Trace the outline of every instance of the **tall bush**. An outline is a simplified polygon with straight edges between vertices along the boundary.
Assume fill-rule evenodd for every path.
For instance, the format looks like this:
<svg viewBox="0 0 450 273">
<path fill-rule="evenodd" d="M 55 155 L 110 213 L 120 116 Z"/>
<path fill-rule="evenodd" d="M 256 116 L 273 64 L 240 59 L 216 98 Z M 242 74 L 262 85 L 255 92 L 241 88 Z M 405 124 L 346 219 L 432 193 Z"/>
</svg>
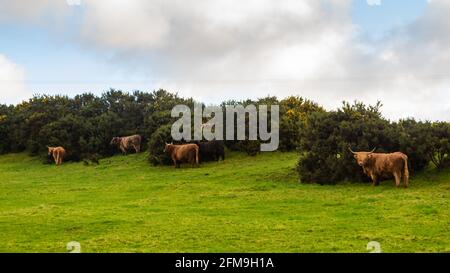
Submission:
<svg viewBox="0 0 450 273">
<path fill-rule="evenodd" d="M 171 131 L 171 124 L 167 124 L 162 126 L 155 131 L 149 139 L 148 144 L 148 153 L 149 151 L 148 159 L 151 164 L 156 165 L 167 165 L 172 163 L 171 159 L 168 154 L 164 152 L 165 144 L 172 142 Z"/>
<path fill-rule="evenodd" d="M 302 182 L 315 182 L 323 184 L 334 184 L 344 180 L 361 181 L 369 181 L 363 173 L 360 167 L 356 164 L 352 154 L 347 148 L 351 147 L 354 151 L 369 151 L 376 147 L 378 152 L 391 152 L 400 151 L 407 154 L 417 148 L 417 142 L 411 140 L 407 132 L 399 132 L 399 125 L 390 122 L 382 117 L 380 110 L 381 103 L 371 106 L 367 106 L 361 103 L 345 103 L 338 111 L 322 112 L 316 112 L 309 115 L 301 137 L 300 145 L 301 155 L 297 168 Z M 425 153 L 417 152 L 410 157 L 411 166 L 417 171 L 425 167 L 428 160 Z M 426 141 L 421 138 L 427 139 L 426 135 L 419 134 L 421 141 Z M 417 125 L 411 127 L 417 129 Z"/>
</svg>

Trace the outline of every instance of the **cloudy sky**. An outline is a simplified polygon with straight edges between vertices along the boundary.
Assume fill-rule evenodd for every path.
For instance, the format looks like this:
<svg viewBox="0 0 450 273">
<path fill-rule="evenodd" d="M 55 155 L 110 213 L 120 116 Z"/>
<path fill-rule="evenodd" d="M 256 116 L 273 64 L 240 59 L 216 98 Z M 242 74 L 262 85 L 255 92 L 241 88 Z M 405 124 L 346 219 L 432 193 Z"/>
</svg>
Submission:
<svg viewBox="0 0 450 273">
<path fill-rule="evenodd" d="M 271 94 L 281 98 L 293 94 L 310 98 L 330 109 L 340 106 L 342 101 L 359 100 L 368 103 L 383 102 L 385 115 L 392 119 L 411 117 L 435 120 L 450 120 L 450 0 L 192 0 L 0 0 L 0 103 L 16 103 L 37 93 L 73 95 L 84 92 L 101 93 L 111 87 L 126 91 L 139 90 L 149 91 L 162 88 L 212 104 L 231 98 L 257 98 Z"/>
</svg>

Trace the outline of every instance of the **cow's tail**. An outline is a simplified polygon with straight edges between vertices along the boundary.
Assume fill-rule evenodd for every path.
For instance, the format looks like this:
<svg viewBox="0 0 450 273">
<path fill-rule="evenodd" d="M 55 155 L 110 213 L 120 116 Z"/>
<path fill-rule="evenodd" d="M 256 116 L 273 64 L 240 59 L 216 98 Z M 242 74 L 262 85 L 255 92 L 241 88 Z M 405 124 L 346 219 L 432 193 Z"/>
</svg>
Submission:
<svg viewBox="0 0 450 273">
<path fill-rule="evenodd" d="M 404 171 L 403 176 L 404 182 L 404 186 L 407 187 L 409 186 L 409 178 L 408 161 L 408 157 L 406 155 L 403 157 L 404 163 Z"/>
</svg>

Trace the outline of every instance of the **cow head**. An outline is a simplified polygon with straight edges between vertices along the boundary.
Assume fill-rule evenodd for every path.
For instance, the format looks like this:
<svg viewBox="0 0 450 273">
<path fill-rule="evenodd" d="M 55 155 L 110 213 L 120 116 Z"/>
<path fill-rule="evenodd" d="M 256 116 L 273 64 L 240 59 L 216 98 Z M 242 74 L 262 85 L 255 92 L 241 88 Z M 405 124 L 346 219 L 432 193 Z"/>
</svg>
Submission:
<svg viewBox="0 0 450 273">
<path fill-rule="evenodd" d="M 48 151 L 48 156 L 52 155 L 54 148 L 55 147 L 48 147 L 47 145 Z"/>
<path fill-rule="evenodd" d="M 351 151 L 354 156 L 354 157 L 356 160 L 358 165 L 362 167 L 367 165 L 368 161 L 372 158 L 372 155 L 376 149 L 376 148 L 369 152 L 354 152 L 349 146 L 350 153 Z"/>
<path fill-rule="evenodd" d="M 113 137 L 110 143 L 111 146 L 118 146 L 120 143 L 121 138 L 119 137 Z"/>
<path fill-rule="evenodd" d="M 165 145 L 164 152 L 168 152 L 173 144 L 174 143 L 165 143 Z"/>
</svg>

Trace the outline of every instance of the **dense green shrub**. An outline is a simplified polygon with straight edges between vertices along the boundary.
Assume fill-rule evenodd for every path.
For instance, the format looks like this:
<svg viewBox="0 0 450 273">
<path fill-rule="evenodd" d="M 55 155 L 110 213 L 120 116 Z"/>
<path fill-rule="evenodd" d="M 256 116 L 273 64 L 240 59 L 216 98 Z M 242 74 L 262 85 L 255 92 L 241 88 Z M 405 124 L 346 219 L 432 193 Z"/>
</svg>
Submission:
<svg viewBox="0 0 450 273">
<path fill-rule="evenodd" d="M 450 161 L 450 124 L 446 122 L 436 122 L 432 124 L 432 137 L 431 139 L 432 147 L 428 154 L 431 162 L 439 169 L 441 169 L 449 165 Z"/>
<path fill-rule="evenodd" d="M 39 155 L 46 159 L 47 146 L 64 146 L 68 152 L 68 160 L 95 159 L 102 156 L 109 156 L 118 151 L 109 145 L 111 137 L 135 134 L 140 134 L 143 138 L 143 144 L 149 144 L 149 159 L 152 164 L 169 164 L 171 160 L 162 152 L 165 142 L 171 142 L 170 129 L 172 123 L 171 110 L 176 104 L 186 104 L 193 110 L 194 100 L 182 98 L 175 94 L 162 90 L 147 93 L 138 91 L 130 93 L 112 89 L 99 96 L 88 93 L 73 97 L 38 95 L 15 106 L 0 105 L 0 153 L 27 151 L 34 155 Z M 378 152 L 387 152 L 400 151 L 407 154 L 412 172 L 421 170 L 432 163 L 439 169 L 449 166 L 450 142 L 450 126 L 448 122 L 422 122 L 411 119 L 403 120 L 393 123 L 383 118 L 380 111 L 381 104 L 367 106 L 361 103 L 345 104 L 338 110 L 328 112 L 315 103 L 300 97 L 293 96 L 279 101 L 276 97 L 269 96 L 256 100 L 228 101 L 221 104 L 223 111 L 226 105 L 267 105 L 280 105 L 280 151 L 298 150 L 302 153 L 297 167 L 303 182 L 336 183 L 343 180 L 352 180 L 363 181 L 368 179 L 355 163 L 351 153 L 347 150 L 349 145 L 355 150 L 370 150 L 376 146 Z M 246 140 L 233 140 L 224 142 L 229 149 L 246 152 L 250 155 L 256 155 L 260 149 L 260 141 L 249 140 L 247 135 Z M 246 130 L 248 133 L 248 117 L 246 117 Z M 269 108 L 269 121 L 271 113 Z"/>
<path fill-rule="evenodd" d="M 148 144 L 148 153 L 149 151 L 148 159 L 151 164 L 156 165 L 168 165 L 172 163 L 171 159 L 168 154 L 164 152 L 165 144 L 172 142 L 171 131 L 171 124 L 167 124 L 160 127 L 155 131 L 149 139 Z"/>
<path fill-rule="evenodd" d="M 143 146 L 145 146 L 149 136 L 161 126 L 171 122 L 170 112 L 173 106 L 181 103 L 190 105 L 194 104 L 192 99 L 184 99 L 166 91 L 160 90 L 149 93 L 136 91 L 131 94 L 112 89 L 100 96 L 96 96 L 89 93 L 78 95 L 73 98 L 69 98 L 65 96 L 54 96 L 38 95 L 15 106 L 0 105 L 0 153 L 28 151 L 33 155 L 39 155 L 46 158 L 47 146 L 64 146 L 68 153 L 67 160 L 79 160 L 87 158 L 94 158 L 111 155 L 118 151 L 109 145 L 111 139 L 115 136 L 121 136 L 135 134 L 140 134 L 143 138 Z"/>
<path fill-rule="evenodd" d="M 78 161 L 89 156 L 88 155 L 94 154 L 99 148 L 100 143 L 94 134 L 95 131 L 93 127 L 89 122 L 85 122 L 77 117 L 72 115 L 68 115 L 56 121 L 45 125 L 40 131 L 39 136 L 33 149 L 35 149 L 36 153 L 41 153 L 43 154 L 47 152 L 47 147 L 39 144 L 42 143 L 47 143 L 47 146 L 62 146 L 66 149 L 67 153 L 66 159 Z"/>
<path fill-rule="evenodd" d="M 5 105 L 0 105 L 0 139 L 3 141 L 0 141 L 0 153 L 6 153 L 11 151 L 11 146 L 10 131 L 12 128 L 12 119 L 11 121 L 12 115 L 12 108 Z"/>
<path fill-rule="evenodd" d="M 280 101 L 280 125 L 279 130 L 280 138 L 279 149 L 282 151 L 289 151 L 296 150 L 300 144 L 301 134 L 302 128 L 306 125 L 306 121 L 308 114 L 315 112 L 322 112 L 325 110 L 317 104 L 309 100 L 303 98 L 301 97 L 291 96 L 287 98 Z"/>
<path fill-rule="evenodd" d="M 399 142 L 399 149 L 408 155 L 410 166 L 413 172 L 415 171 L 419 171 L 427 167 L 430 161 L 430 153 L 432 150 L 433 145 L 432 142 L 432 135 L 433 135 L 431 122 L 419 122 L 412 119 L 406 119 L 394 124 L 397 134 L 393 137 L 397 137 Z"/>
<path fill-rule="evenodd" d="M 350 104 L 344 103 L 343 107 L 336 111 L 326 112 L 316 112 L 309 115 L 301 137 L 300 145 L 301 155 L 297 168 L 302 182 L 315 182 L 325 184 L 333 184 L 343 180 L 362 181 L 367 181 L 368 179 L 356 163 L 348 147 L 356 151 L 369 151 L 376 147 L 378 152 L 391 152 L 400 151 L 409 155 L 412 169 L 417 171 L 425 167 L 428 161 L 426 154 L 416 148 L 425 149 L 418 143 L 425 143 L 429 137 L 417 125 L 403 131 L 398 130 L 400 125 L 392 123 L 382 117 L 380 110 L 381 102 L 374 106 L 366 106 L 361 103 Z M 417 134 L 416 138 L 411 138 L 412 128 Z"/>
</svg>

